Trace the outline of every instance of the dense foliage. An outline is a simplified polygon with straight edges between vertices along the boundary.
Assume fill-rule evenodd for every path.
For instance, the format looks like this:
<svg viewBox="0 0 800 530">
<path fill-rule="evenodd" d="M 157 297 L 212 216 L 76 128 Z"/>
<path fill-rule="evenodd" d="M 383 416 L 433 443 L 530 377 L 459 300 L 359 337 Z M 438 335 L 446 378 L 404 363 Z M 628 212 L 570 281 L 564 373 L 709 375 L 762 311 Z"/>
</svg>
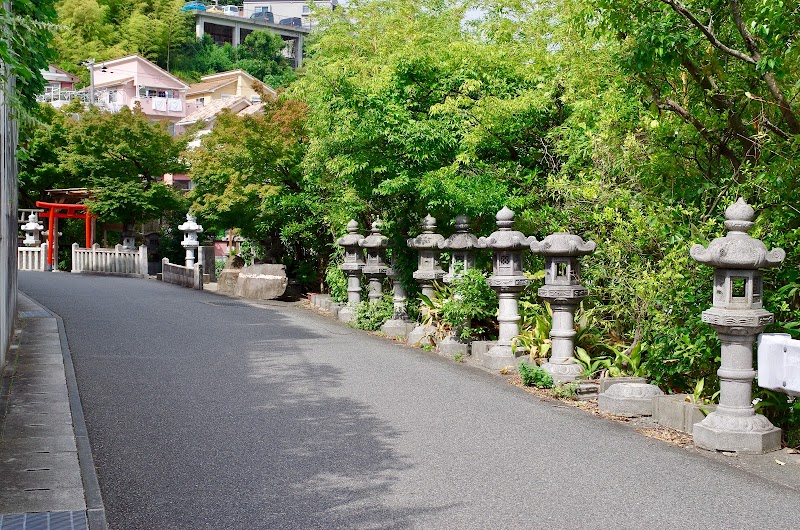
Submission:
<svg viewBox="0 0 800 530">
<path fill-rule="evenodd" d="M 260 247 L 259 256 L 288 264 L 290 273 L 309 289 L 327 281 L 339 300 L 345 296 L 343 277 L 328 263 L 335 260 L 334 240 L 352 217 L 363 227 L 380 217 L 404 282 L 411 290 L 415 256 L 404 244 L 428 212 L 439 219 L 439 230 L 447 235 L 457 213 L 473 217 L 473 231 L 484 236 L 494 229 L 494 213 L 504 204 L 517 211 L 517 229 L 540 238 L 560 229 L 597 241 L 597 253 L 583 259 L 583 281 L 592 295 L 584 303 L 587 371 L 600 361 L 626 372 L 643 372 L 666 390 L 691 391 L 701 379 L 709 397 L 717 390 L 718 339 L 699 314 L 711 304 L 711 271 L 690 259 L 689 246 L 723 235 L 723 209 L 740 195 L 758 210 L 753 235 L 787 250 L 786 264 L 766 275 L 766 308 L 776 313 L 779 328 L 793 330 L 800 318 L 798 161 L 800 66 L 796 44 L 800 13 L 797 2 L 699 0 L 686 5 L 676 0 L 556 0 L 552 2 L 486 0 L 479 17 L 468 17 L 470 5 L 442 0 L 354 0 L 341 12 L 318 13 L 319 26 L 309 40 L 305 66 L 280 100 L 256 116 L 221 115 L 198 149 L 185 155 L 195 182 L 191 207 L 211 231 L 234 227 Z M 276 38 L 251 35 L 238 50 L 185 38 L 185 22 L 163 3 L 144 3 L 132 9 L 115 0 L 61 0 L 60 21 L 70 29 L 59 35 L 60 59 L 72 62 L 95 54 L 99 60 L 135 50 L 190 76 L 238 66 L 278 84 L 292 81 Z M 74 148 L 68 166 L 42 149 L 46 142 L 67 145 L 76 137 L 61 115 L 27 145 L 31 157 L 45 163 L 23 167 L 29 181 L 39 186 L 72 176 L 101 175 L 91 147 Z M 531 301 L 519 345 L 546 351 L 545 309 Z M 454 325 L 472 308 L 439 301 Z M 541 269 L 541 261 L 531 256 L 525 266 L 530 273 Z M 489 257 L 484 251 L 478 259 L 482 268 Z"/>
<path fill-rule="evenodd" d="M 26 126 L 23 132 L 19 153 L 20 204 L 29 207 L 49 189 L 62 187 L 86 187 L 92 189 L 92 197 L 87 203 L 91 211 L 103 221 L 126 223 L 142 222 L 159 218 L 167 212 L 186 209 L 184 198 L 173 188 L 164 184 L 162 178 L 165 173 L 186 172 L 186 167 L 180 156 L 185 147 L 185 139 L 172 137 L 162 124 L 152 123 L 138 108 L 132 111 L 126 108 L 117 113 L 100 112 L 95 106 L 85 111 L 77 104 L 57 111 L 43 104 L 33 116 L 37 119 Z"/>
<path fill-rule="evenodd" d="M 45 82 L 39 70 L 45 69 L 54 55 L 51 47 L 53 23 L 56 17 L 54 0 L 14 0 L 7 3 L 0 3 L 0 34 L 4 36 L 0 41 L 0 64 L 4 67 L 0 71 L 0 79 L 6 80 L 8 75 L 14 79 L 14 91 L 10 99 L 18 115 L 24 115 L 35 103 L 35 98 L 43 89 Z"/>
</svg>

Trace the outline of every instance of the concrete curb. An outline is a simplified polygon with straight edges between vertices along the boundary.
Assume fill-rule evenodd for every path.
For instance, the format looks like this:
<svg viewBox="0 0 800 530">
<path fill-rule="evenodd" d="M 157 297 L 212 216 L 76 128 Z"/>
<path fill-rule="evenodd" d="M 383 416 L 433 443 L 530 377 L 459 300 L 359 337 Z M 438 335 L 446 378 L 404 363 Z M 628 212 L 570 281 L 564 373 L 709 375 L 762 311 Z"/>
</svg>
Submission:
<svg viewBox="0 0 800 530">
<path fill-rule="evenodd" d="M 48 309 L 29 296 L 19 291 L 18 296 L 23 296 L 55 319 L 57 323 L 58 330 L 70 405 L 73 421 L 73 429 L 75 437 L 87 511 L 87 517 L 90 530 L 108 530 L 104 505 L 95 468 L 76 378 L 72 358 L 67 339 L 63 321 L 59 316 Z"/>
</svg>

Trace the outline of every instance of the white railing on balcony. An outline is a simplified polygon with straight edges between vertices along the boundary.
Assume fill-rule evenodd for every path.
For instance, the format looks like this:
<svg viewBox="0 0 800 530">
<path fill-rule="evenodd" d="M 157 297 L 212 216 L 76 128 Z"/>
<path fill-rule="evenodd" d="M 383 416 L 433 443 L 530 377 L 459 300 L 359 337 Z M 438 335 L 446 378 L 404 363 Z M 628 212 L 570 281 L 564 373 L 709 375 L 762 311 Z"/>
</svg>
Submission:
<svg viewBox="0 0 800 530">
<path fill-rule="evenodd" d="M 72 273 L 93 273 L 140 277 L 147 277 L 147 251 L 146 246 L 140 246 L 138 250 L 126 250 L 120 245 L 116 245 L 113 249 L 101 248 L 96 243 L 90 248 L 82 248 L 75 242 L 72 246 Z"/>
<path fill-rule="evenodd" d="M 197 263 L 192 267 L 188 267 L 170 263 L 168 258 L 162 258 L 162 270 L 161 277 L 162 281 L 196 289 L 203 290 L 203 268 L 201 264 Z"/>
<path fill-rule="evenodd" d="M 18 270 L 23 271 L 46 271 L 47 244 L 43 242 L 40 246 L 26 247 L 21 246 L 17 248 L 18 264 Z"/>
<path fill-rule="evenodd" d="M 59 88 L 46 88 L 45 92 L 37 97 L 37 102 L 44 103 L 63 102 L 67 103 L 75 99 L 79 99 L 85 103 L 89 101 L 88 91 L 86 89 L 78 90 L 63 90 Z"/>
</svg>

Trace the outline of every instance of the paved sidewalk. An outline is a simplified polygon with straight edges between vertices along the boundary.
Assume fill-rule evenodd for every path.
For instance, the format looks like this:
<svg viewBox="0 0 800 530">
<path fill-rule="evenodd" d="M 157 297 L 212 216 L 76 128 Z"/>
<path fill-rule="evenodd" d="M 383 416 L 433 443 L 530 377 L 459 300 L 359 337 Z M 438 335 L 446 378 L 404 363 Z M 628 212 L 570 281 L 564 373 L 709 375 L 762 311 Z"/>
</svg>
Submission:
<svg viewBox="0 0 800 530">
<path fill-rule="evenodd" d="M 13 340 L 3 381 L 0 417 L 1 424 L 0 459 L 0 530 L 16 528 L 101 530 L 106 528 L 105 515 L 94 469 L 70 355 L 61 323 L 57 317 L 20 292 L 18 300 L 18 331 Z"/>
</svg>

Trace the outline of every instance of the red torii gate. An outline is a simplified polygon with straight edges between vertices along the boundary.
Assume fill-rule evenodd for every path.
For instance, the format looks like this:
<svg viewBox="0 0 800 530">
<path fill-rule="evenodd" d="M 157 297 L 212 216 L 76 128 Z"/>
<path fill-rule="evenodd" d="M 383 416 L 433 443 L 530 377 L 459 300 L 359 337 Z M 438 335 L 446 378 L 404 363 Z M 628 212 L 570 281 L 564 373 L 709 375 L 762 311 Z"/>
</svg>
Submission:
<svg viewBox="0 0 800 530">
<path fill-rule="evenodd" d="M 86 206 L 82 204 L 72 204 L 52 203 L 37 201 L 35 206 L 46 210 L 39 215 L 43 218 L 48 218 L 48 247 L 47 262 L 52 268 L 53 264 L 55 220 L 63 218 L 76 219 L 84 219 L 85 223 L 86 248 L 91 247 L 91 242 L 92 230 L 91 221 L 94 217 L 89 212 Z M 65 210 L 64 212 L 59 210 Z"/>
</svg>

